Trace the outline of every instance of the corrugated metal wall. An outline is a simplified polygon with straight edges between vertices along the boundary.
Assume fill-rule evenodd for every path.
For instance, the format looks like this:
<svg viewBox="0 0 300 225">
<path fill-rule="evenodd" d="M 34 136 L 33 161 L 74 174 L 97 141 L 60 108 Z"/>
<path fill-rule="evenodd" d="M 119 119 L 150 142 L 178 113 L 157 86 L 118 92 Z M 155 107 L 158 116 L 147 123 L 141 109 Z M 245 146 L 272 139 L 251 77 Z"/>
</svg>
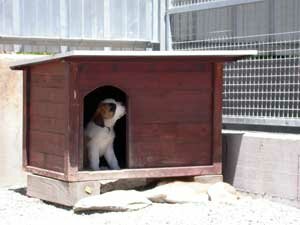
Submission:
<svg viewBox="0 0 300 225">
<path fill-rule="evenodd" d="M 110 40 L 136 40 L 154 42 L 158 42 L 158 26 L 156 17 L 158 16 L 157 0 L 62 0 L 0 0 L 0 36 L 42 37 L 53 38 L 72 38 Z"/>
</svg>

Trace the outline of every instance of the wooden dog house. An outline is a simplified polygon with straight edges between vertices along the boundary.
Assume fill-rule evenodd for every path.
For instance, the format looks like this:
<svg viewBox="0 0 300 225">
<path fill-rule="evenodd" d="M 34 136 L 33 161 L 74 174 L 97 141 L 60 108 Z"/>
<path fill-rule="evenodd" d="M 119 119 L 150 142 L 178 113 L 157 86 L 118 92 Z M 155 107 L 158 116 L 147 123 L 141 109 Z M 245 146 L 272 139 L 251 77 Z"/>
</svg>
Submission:
<svg viewBox="0 0 300 225">
<path fill-rule="evenodd" d="M 109 52 L 87 51 L 74 51 L 69 53 L 46 57 L 12 65 L 12 69 L 23 70 L 24 82 L 24 105 L 23 158 L 24 168 L 30 173 L 49 180 L 45 182 L 63 182 L 63 186 L 88 183 L 106 179 L 151 178 L 209 175 L 221 174 L 221 123 L 222 83 L 223 63 L 256 54 L 256 51 L 207 51 L 179 52 L 175 51 L 165 52 Z M 122 98 L 126 103 L 127 108 L 125 135 L 125 141 L 121 142 L 125 151 L 124 170 L 88 171 L 84 169 L 84 137 L 85 111 L 89 108 L 87 104 L 97 104 L 95 99 L 89 103 L 85 103 L 85 97 L 94 92 L 96 97 L 104 91 L 107 95 L 110 89 L 114 94 Z M 48 193 L 35 189 L 43 186 L 44 180 L 39 184 L 33 184 L 30 177 L 28 183 L 28 191 L 32 196 L 72 206 L 72 201 L 68 202 L 57 199 Z M 62 192 L 50 185 L 51 192 Z"/>
</svg>

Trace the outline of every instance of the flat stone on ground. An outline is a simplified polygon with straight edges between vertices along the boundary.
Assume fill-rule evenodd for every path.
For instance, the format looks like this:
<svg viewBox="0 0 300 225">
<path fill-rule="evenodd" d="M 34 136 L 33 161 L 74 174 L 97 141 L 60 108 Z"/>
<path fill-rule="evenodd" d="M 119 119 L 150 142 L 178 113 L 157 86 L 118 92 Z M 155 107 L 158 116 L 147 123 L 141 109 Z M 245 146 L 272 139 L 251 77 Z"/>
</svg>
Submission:
<svg viewBox="0 0 300 225">
<path fill-rule="evenodd" d="M 92 196 L 84 198 L 78 201 L 73 208 L 74 212 L 91 211 L 106 212 L 115 211 L 113 212 L 126 211 L 130 211 L 139 209 L 144 208 L 152 204 L 144 195 L 137 191 L 133 190 L 117 190 L 98 195 Z"/>
</svg>

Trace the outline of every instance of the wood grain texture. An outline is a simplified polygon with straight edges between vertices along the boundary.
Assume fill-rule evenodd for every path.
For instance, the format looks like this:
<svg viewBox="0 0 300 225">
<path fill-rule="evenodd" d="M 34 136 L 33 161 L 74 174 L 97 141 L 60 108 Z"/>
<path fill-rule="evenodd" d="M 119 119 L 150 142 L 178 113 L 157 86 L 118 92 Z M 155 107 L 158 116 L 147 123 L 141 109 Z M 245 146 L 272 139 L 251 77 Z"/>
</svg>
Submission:
<svg viewBox="0 0 300 225">
<path fill-rule="evenodd" d="M 67 206 L 73 206 L 76 202 L 82 198 L 87 197 L 91 195 L 100 195 L 100 182 L 71 182 L 73 183 L 58 180 L 41 176 L 33 175 L 28 175 L 27 180 L 27 195 L 33 197 Z M 85 190 L 87 186 L 91 192 L 89 195 Z"/>
<path fill-rule="evenodd" d="M 211 128 L 209 123 L 169 123 L 163 124 L 138 124 L 133 129 L 133 136 L 132 141 L 134 145 L 134 150 L 132 153 L 130 168 L 154 167 L 171 166 L 184 166 L 207 165 L 211 164 Z"/>
<path fill-rule="evenodd" d="M 101 62 L 101 67 L 98 66 L 100 62 L 88 63 L 81 63 L 80 68 L 80 73 L 85 74 L 92 74 L 115 73 L 124 73 L 131 72 L 138 73 L 142 74 L 151 72 L 154 73 L 159 73 L 161 72 L 168 73 L 189 72 L 187 73 L 196 72 L 205 72 L 210 70 L 209 64 L 198 62 L 200 61 L 190 61 L 189 63 L 177 61 L 170 62 L 162 61 L 158 63 L 150 62 L 118 61 L 120 62 Z"/>
<path fill-rule="evenodd" d="M 79 133 L 78 142 L 79 144 L 78 149 L 79 153 L 78 160 L 78 171 L 83 170 L 86 168 L 84 167 L 88 167 L 88 156 L 87 149 L 85 144 L 87 140 L 87 139 L 84 134 L 84 104 L 79 104 Z M 79 97 L 81 102 L 84 102 L 83 95 L 79 94 L 81 95 Z"/>
<path fill-rule="evenodd" d="M 29 121 L 27 129 L 29 152 L 29 166 L 37 167 L 51 171 L 62 172 L 64 167 L 64 152 L 66 148 L 65 141 L 66 137 L 65 135 L 66 127 L 64 124 L 66 117 L 66 109 L 67 99 L 64 94 L 64 90 L 66 87 L 66 68 L 64 64 L 60 62 L 48 62 L 50 63 L 40 64 L 30 67 L 30 76 L 27 88 L 29 105 L 27 110 L 28 112 L 27 116 Z"/>
<path fill-rule="evenodd" d="M 65 99 L 65 92 L 63 88 L 55 88 L 41 87 L 34 85 L 31 86 L 30 96 L 32 101 L 37 102 L 46 102 L 57 103 L 61 103 L 65 104 L 66 100 Z"/>
<path fill-rule="evenodd" d="M 79 150 L 79 141 L 81 137 L 79 136 L 80 132 L 80 114 L 79 110 L 80 106 L 79 102 L 78 85 L 77 78 L 78 80 L 78 64 L 74 63 L 70 63 L 68 66 L 68 73 L 66 73 L 67 86 L 65 94 L 67 97 L 67 108 L 65 126 L 68 127 L 66 142 L 66 148 L 64 154 L 64 172 L 67 179 L 71 175 L 77 172 L 80 166 L 81 162 L 79 162 L 80 155 Z"/>
<path fill-rule="evenodd" d="M 63 172 L 64 164 L 64 157 L 54 155 L 46 154 L 45 157 L 45 167 L 43 168 L 50 170 L 61 172 Z"/>
<path fill-rule="evenodd" d="M 123 62 L 121 58 L 112 60 L 108 58 L 100 61 L 95 58 L 83 57 L 67 59 L 65 63 L 58 61 L 35 65 L 30 68 L 29 84 L 27 88 L 29 92 L 29 104 L 27 108 L 27 133 L 30 152 L 28 169 L 44 176 L 51 176 L 57 179 L 72 181 L 148 177 L 198 176 L 204 174 L 221 174 L 221 106 L 222 82 L 222 63 L 217 63 L 225 59 L 232 60 L 224 57 L 190 58 L 178 57 L 168 59 L 164 58 L 130 58 Z M 87 172 L 77 172 L 83 168 L 84 143 L 83 138 L 83 102 L 86 95 L 97 88 L 110 85 L 116 87 L 124 91 L 128 97 L 127 120 L 127 156 L 129 168 L 140 168 L 115 171 Z"/>
<path fill-rule="evenodd" d="M 31 101 L 30 106 L 30 116 L 37 116 L 49 118 L 53 118 L 61 120 L 65 120 L 66 118 L 66 109 L 65 104 L 60 104 L 43 102 L 39 102 Z"/>
<path fill-rule="evenodd" d="M 55 179 L 72 182 L 93 181 L 107 180 L 122 179 L 147 178 L 177 177 L 192 176 L 212 175 L 216 175 L 221 174 L 222 163 L 215 163 L 215 164 L 208 166 L 177 167 L 157 168 L 131 169 L 116 170 L 94 171 L 81 171 L 68 177 L 66 177 L 63 173 L 31 166 L 27 166 L 26 171 L 35 174 L 46 177 L 50 177 Z"/>
<path fill-rule="evenodd" d="M 205 123 L 198 122 L 194 123 L 182 123 L 178 122 L 174 123 L 154 123 L 136 124 L 132 132 L 133 132 L 134 140 L 141 141 L 150 142 L 154 142 L 165 136 L 165 138 L 171 138 L 171 139 L 175 138 L 179 143 L 190 142 L 197 142 L 205 140 L 212 130 L 208 121 Z"/>
<path fill-rule="evenodd" d="M 66 180 L 66 178 L 63 172 L 59 172 L 42 168 L 28 165 L 26 168 L 26 171 L 29 173 L 36 174 L 42 176 L 49 177 L 60 180 Z"/>
<path fill-rule="evenodd" d="M 23 131 L 22 150 L 22 160 L 23 168 L 26 168 L 27 164 L 28 166 L 29 154 L 29 145 L 28 130 L 30 125 L 28 109 L 29 109 L 29 95 L 30 95 L 29 91 L 30 91 L 29 87 L 30 83 L 29 84 L 30 77 L 29 79 L 30 73 L 30 72 L 29 68 L 26 68 L 23 72 L 23 126 L 22 131 Z"/>
<path fill-rule="evenodd" d="M 44 153 L 36 152 L 31 152 L 30 157 L 30 166 L 39 167 L 37 168 L 42 168 L 47 169 L 43 167 L 46 165 L 45 164 L 45 155 Z"/>
<path fill-rule="evenodd" d="M 131 91 L 131 89 L 138 90 L 143 93 L 146 90 L 159 90 L 164 91 L 181 89 L 179 90 L 200 90 L 204 92 L 209 92 L 211 87 L 211 81 L 209 77 L 210 73 L 206 72 L 192 72 L 188 73 L 184 72 L 178 72 L 152 73 L 154 72 L 142 73 L 137 72 L 109 73 L 102 74 L 97 73 L 81 74 L 79 75 L 80 89 L 90 91 L 101 86 L 106 85 L 110 85 L 118 87 L 125 91 Z"/>
<path fill-rule="evenodd" d="M 165 166 L 184 166 L 207 165 L 211 165 L 211 111 L 212 107 L 211 102 L 212 97 L 211 92 L 207 92 L 197 91 L 181 91 L 179 88 L 174 91 L 165 92 L 157 91 L 158 92 L 150 91 L 134 95 L 131 99 L 133 105 L 131 115 L 133 127 L 131 129 L 133 136 L 132 140 L 133 146 L 130 152 L 129 168 L 145 168 Z"/>
<path fill-rule="evenodd" d="M 223 75 L 223 63 L 217 63 L 213 64 L 214 68 L 213 85 L 214 85 L 213 106 L 213 146 L 212 150 L 213 156 L 213 163 L 221 163 L 222 161 L 222 137 L 221 133 L 222 127 L 222 105 Z"/>
<path fill-rule="evenodd" d="M 31 131 L 29 132 L 29 136 L 30 150 L 33 151 L 42 152 L 59 156 L 63 156 L 66 147 L 65 146 L 65 135 L 55 133 L 36 131 Z"/>
<path fill-rule="evenodd" d="M 32 115 L 30 118 L 30 122 L 31 130 L 35 131 L 39 131 L 41 130 L 45 132 L 57 133 L 61 134 L 65 134 L 67 129 L 65 125 L 65 123 L 64 119 L 59 119 L 48 117 L 41 116 L 37 115 Z"/>
<path fill-rule="evenodd" d="M 130 98 L 133 103 L 132 110 L 134 123 L 180 123 L 203 122 L 209 122 L 211 117 L 211 111 L 210 113 L 211 105 L 211 93 L 209 92 L 204 93 L 200 91 L 181 91 L 177 89 L 173 91 L 155 91 L 137 92 Z"/>
<path fill-rule="evenodd" d="M 179 143 L 174 140 L 164 140 L 160 139 L 155 142 L 134 142 L 134 146 L 135 150 L 134 155 L 131 159 L 131 163 L 128 168 L 150 168 L 165 167 L 186 166 L 190 166 L 211 165 L 211 145 L 208 139 L 208 142 L 200 141 L 192 143 Z"/>
<path fill-rule="evenodd" d="M 30 67 L 33 74 L 37 73 L 45 75 L 49 75 L 54 76 L 56 75 L 60 77 L 65 74 L 67 73 L 67 69 L 65 66 L 64 62 L 61 60 L 56 60 L 54 61 L 48 62 L 44 62 L 39 64 L 33 65 Z"/>
<path fill-rule="evenodd" d="M 91 172 L 93 171 L 82 171 L 78 172 L 75 176 L 71 177 L 69 181 L 73 181 L 74 182 L 78 181 L 107 180 L 119 179 L 142 178 L 151 178 L 174 177 L 194 176 L 209 175 L 213 175 L 218 174 L 218 168 L 213 165 L 208 166 L 200 166 L 178 167 L 154 168 L 132 169 L 115 170 L 97 171 Z"/>
<path fill-rule="evenodd" d="M 63 172 L 64 160 L 64 158 L 60 156 L 48 154 L 41 152 L 32 151 L 31 154 L 30 161 L 30 165 L 36 167 L 59 172 Z"/>
<path fill-rule="evenodd" d="M 32 74 L 30 82 L 35 86 L 49 88 L 64 88 L 65 86 L 65 76 L 61 75 L 52 75 L 40 73 L 32 73 Z"/>
<path fill-rule="evenodd" d="M 210 64 L 205 64 L 197 62 L 191 62 L 187 64 L 182 62 L 157 62 L 153 63 L 143 62 L 105 62 L 100 65 L 95 63 L 86 63 L 79 66 L 79 71 L 80 95 L 83 100 L 85 95 L 96 88 L 106 85 L 112 85 L 125 91 L 129 98 L 128 100 L 130 107 L 127 114 L 129 127 L 128 141 L 130 146 L 127 152 L 129 168 L 143 168 L 169 166 L 211 165 L 212 159 L 212 155 L 211 151 L 212 145 L 212 94 L 213 90 L 212 73 L 212 68 Z"/>
</svg>

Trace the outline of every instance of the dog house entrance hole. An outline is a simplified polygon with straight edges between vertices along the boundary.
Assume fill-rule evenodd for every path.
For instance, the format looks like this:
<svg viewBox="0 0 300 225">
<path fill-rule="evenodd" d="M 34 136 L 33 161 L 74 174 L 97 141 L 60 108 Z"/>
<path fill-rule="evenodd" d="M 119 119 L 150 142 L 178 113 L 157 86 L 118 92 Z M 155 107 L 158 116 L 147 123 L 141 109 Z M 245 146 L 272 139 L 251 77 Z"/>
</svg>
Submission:
<svg viewBox="0 0 300 225">
<path fill-rule="evenodd" d="M 116 87 L 112 86 L 103 86 L 94 90 L 88 94 L 84 98 L 84 110 L 83 115 L 84 123 L 84 130 L 93 116 L 100 102 L 106 99 L 113 99 L 118 102 L 122 102 L 125 106 L 127 111 L 126 115 L 119 119 L 116 123 L 114 127 L 115 135 L 114 143 L 113 143 L 115 154 L 118 160 L 120 168 L 127 168 L 127 126 L 127 116 L 128 112 L 127 101 L 127 96 L 125 92 Z M 83 169 L 89 169 L 87 154 L 87 150 L 84 146 L 84 157 Z M 101 167 L 103 166 L 107 166 L 107 162 L 105 161 L 104 157 L 101 157 L 100 162 Z"/>
</svg>

